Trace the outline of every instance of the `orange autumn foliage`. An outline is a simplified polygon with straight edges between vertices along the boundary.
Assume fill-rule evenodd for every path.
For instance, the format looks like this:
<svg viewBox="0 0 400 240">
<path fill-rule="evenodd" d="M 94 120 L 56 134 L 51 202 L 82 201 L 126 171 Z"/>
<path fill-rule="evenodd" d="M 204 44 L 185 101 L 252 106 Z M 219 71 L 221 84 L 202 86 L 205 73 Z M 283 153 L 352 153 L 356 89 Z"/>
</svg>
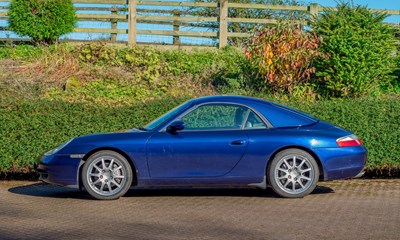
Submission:
<svg viewBox="0 0 400 240">
<path fill-rule="evenodd" d="M 248 41 L 245 50 L 245 54 L 248 60 L 258 71 L 258 76 L 262 79 L 264 86 L 279 92 L 284 91 L 290 93 L 293 91 L 294 87 L 308 82 L 311 78 L 311 74 L 315 72 L 315 68 L 312 63 L 319 55 L 318 48 L 319 44 L 319 40 L 317 36 L 305 30 L 303 26 L 299 24 L 291 24 L 287 22 L 282 22 L 275 25 L 264 26 L 255 31 Z"/>
</svg>

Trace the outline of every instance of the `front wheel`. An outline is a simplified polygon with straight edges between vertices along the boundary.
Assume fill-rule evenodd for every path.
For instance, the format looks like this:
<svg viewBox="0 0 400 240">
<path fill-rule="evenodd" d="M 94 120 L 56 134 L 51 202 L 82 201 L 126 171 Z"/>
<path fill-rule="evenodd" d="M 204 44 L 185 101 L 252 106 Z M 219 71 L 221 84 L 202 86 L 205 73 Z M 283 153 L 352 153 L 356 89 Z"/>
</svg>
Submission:
<svg viewBox="0 0 400 240">
<path fill-rule="evenodd" d="M 300 198 L 312 192 L 315 188 L 319 178 L 319 169 L 316 160 L 308 153 L 299 149 L 287 149 L 280 152 L 274 157 L 268 170 L 268 176 L 269 182 L 273 190 L 280 196 L 290 198 Z"/>
<path fill-rule="evenodd" d="M 132 170 L 127 159 L 120 154 L 113 151 L 99 151 L 90 156 L 85 163 L 82 170 L 82 183 L 89 194 L 96 199 L 105 200 L 110 200 L 117 199 L 125 194 L 130 188 L 132 181 Z"/>
</svg>

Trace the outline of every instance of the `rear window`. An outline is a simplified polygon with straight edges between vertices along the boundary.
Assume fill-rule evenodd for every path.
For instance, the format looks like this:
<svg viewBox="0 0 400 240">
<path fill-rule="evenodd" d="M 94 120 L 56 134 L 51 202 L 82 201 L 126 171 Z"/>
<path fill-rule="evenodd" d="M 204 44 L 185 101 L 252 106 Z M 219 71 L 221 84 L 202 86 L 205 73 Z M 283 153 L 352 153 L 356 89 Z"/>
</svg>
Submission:
<svg viewBox="0 0 400 240">
<path fill-rule="evenodd" d="M 319 119 L 309 114 L 299 110 L 292 108 L 282 105 L 275 103 L 271 103 L 271 105 L 273 105 L 277 107 L 285 109 L 289 111 L 291 111 L 303 116 L 311 119 L 315 121 L 319 121 Z"/>
<path fill-rule="evenodd" d="M 271 124 L 272 126 L 277 128 L 282 127 L 291 127 L 304 126 L 308 125 L 313 124 L 319 121 L 318 119 L 308 114 L 295 109 L 278 104 L 269 102 L 271 104 L 260 104 L 258 109 Z"/>
</svg>

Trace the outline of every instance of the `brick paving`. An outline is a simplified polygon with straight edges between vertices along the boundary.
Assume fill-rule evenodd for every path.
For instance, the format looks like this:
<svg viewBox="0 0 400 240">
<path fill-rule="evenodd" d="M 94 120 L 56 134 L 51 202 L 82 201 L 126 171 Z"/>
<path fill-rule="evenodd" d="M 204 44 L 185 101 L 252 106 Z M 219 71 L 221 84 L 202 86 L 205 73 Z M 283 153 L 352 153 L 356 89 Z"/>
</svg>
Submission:
<svg viewBox="0 0 400 240">
<path fill-rule="evenodd" d="M 281 240 L 314 239 L 381 239 L 396 240 L 400 239 L 400 179 L 392 180 L 352 180 L 321 183 L 311 195 L 301 199 L 285 199 L 277 197 L 271 190 L 243 189 L 164 189 L 130 190 L 123 198 L 113 201 L 104 201 L 92 200 L 86 193 L 71 189 L 32 182 L 0 182 L 0 239 L 230 239 L 277 239 Z"/>
</svg>

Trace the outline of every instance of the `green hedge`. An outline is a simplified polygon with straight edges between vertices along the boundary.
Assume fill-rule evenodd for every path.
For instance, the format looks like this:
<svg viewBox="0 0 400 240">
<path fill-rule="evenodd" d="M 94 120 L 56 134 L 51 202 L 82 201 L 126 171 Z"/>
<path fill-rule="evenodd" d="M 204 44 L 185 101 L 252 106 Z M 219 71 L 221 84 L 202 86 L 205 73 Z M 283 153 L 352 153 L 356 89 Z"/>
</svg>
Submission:
<svg viewBox="0 0 400 240">
<path fill-rule="evenodd" d="M 319 118 L 337 125 L 353 132 L 361 139 L 369 151 L 368 162 L 368 167 L 373 168 L 389 168 L 393 167 L 398 168 L 400 167 L 400 96 L 388 97 L 384 99 L 343 99 L 323 101 L 313 104 L 305 105 L 300 103 L 290 104 L 293 106 L 310 113 Z"/>
<path fill-rule="evenodd" d="M 144 124 L 187 99 L 183 98 L 171 98 L 169 99 L 159 100 L 133 105 L 112 106 L 77 103 L 66 103 L 62 101 L 26 100 L 5 101 L 0 104 L 0 121 L 1 125 L 0 132 L 0 173 L 24 171 L 29 171 L 32 164 L 37 157 L 44 152 L 73 137 L 90 133 L 121 130 Z M 369 151 L 368 167 L 372 169 L 392 168 L 400 169 L 400 96 L 376 99 L 327 100 L 309 104 L 297 102 L 281 102 L 300 109 L 352 131 L 360 137 Z"/>
<path fill-rule="evenodd" d="M 145 104 L 131 105 L 127 105 L 120 107 L 92 105 L 77 103 L 67 103 L 60 101 L 32 101 L 20 100 L 11 104 L 3 104 L 0 108 L 0 121 L 2 125 L 0 129 L 0 172 L 29 171 L 32 164 L 36 158 L 46 151 L 73 137 L 86 134 L 100 132 L 105 132 L 129 129 L 135 126 L 143 125 L 150 121 L 155 117 L 180 103 L 185 100 L 179 99 L 166 99 L 162 101 L 155 101 Z"/>
</svg>

